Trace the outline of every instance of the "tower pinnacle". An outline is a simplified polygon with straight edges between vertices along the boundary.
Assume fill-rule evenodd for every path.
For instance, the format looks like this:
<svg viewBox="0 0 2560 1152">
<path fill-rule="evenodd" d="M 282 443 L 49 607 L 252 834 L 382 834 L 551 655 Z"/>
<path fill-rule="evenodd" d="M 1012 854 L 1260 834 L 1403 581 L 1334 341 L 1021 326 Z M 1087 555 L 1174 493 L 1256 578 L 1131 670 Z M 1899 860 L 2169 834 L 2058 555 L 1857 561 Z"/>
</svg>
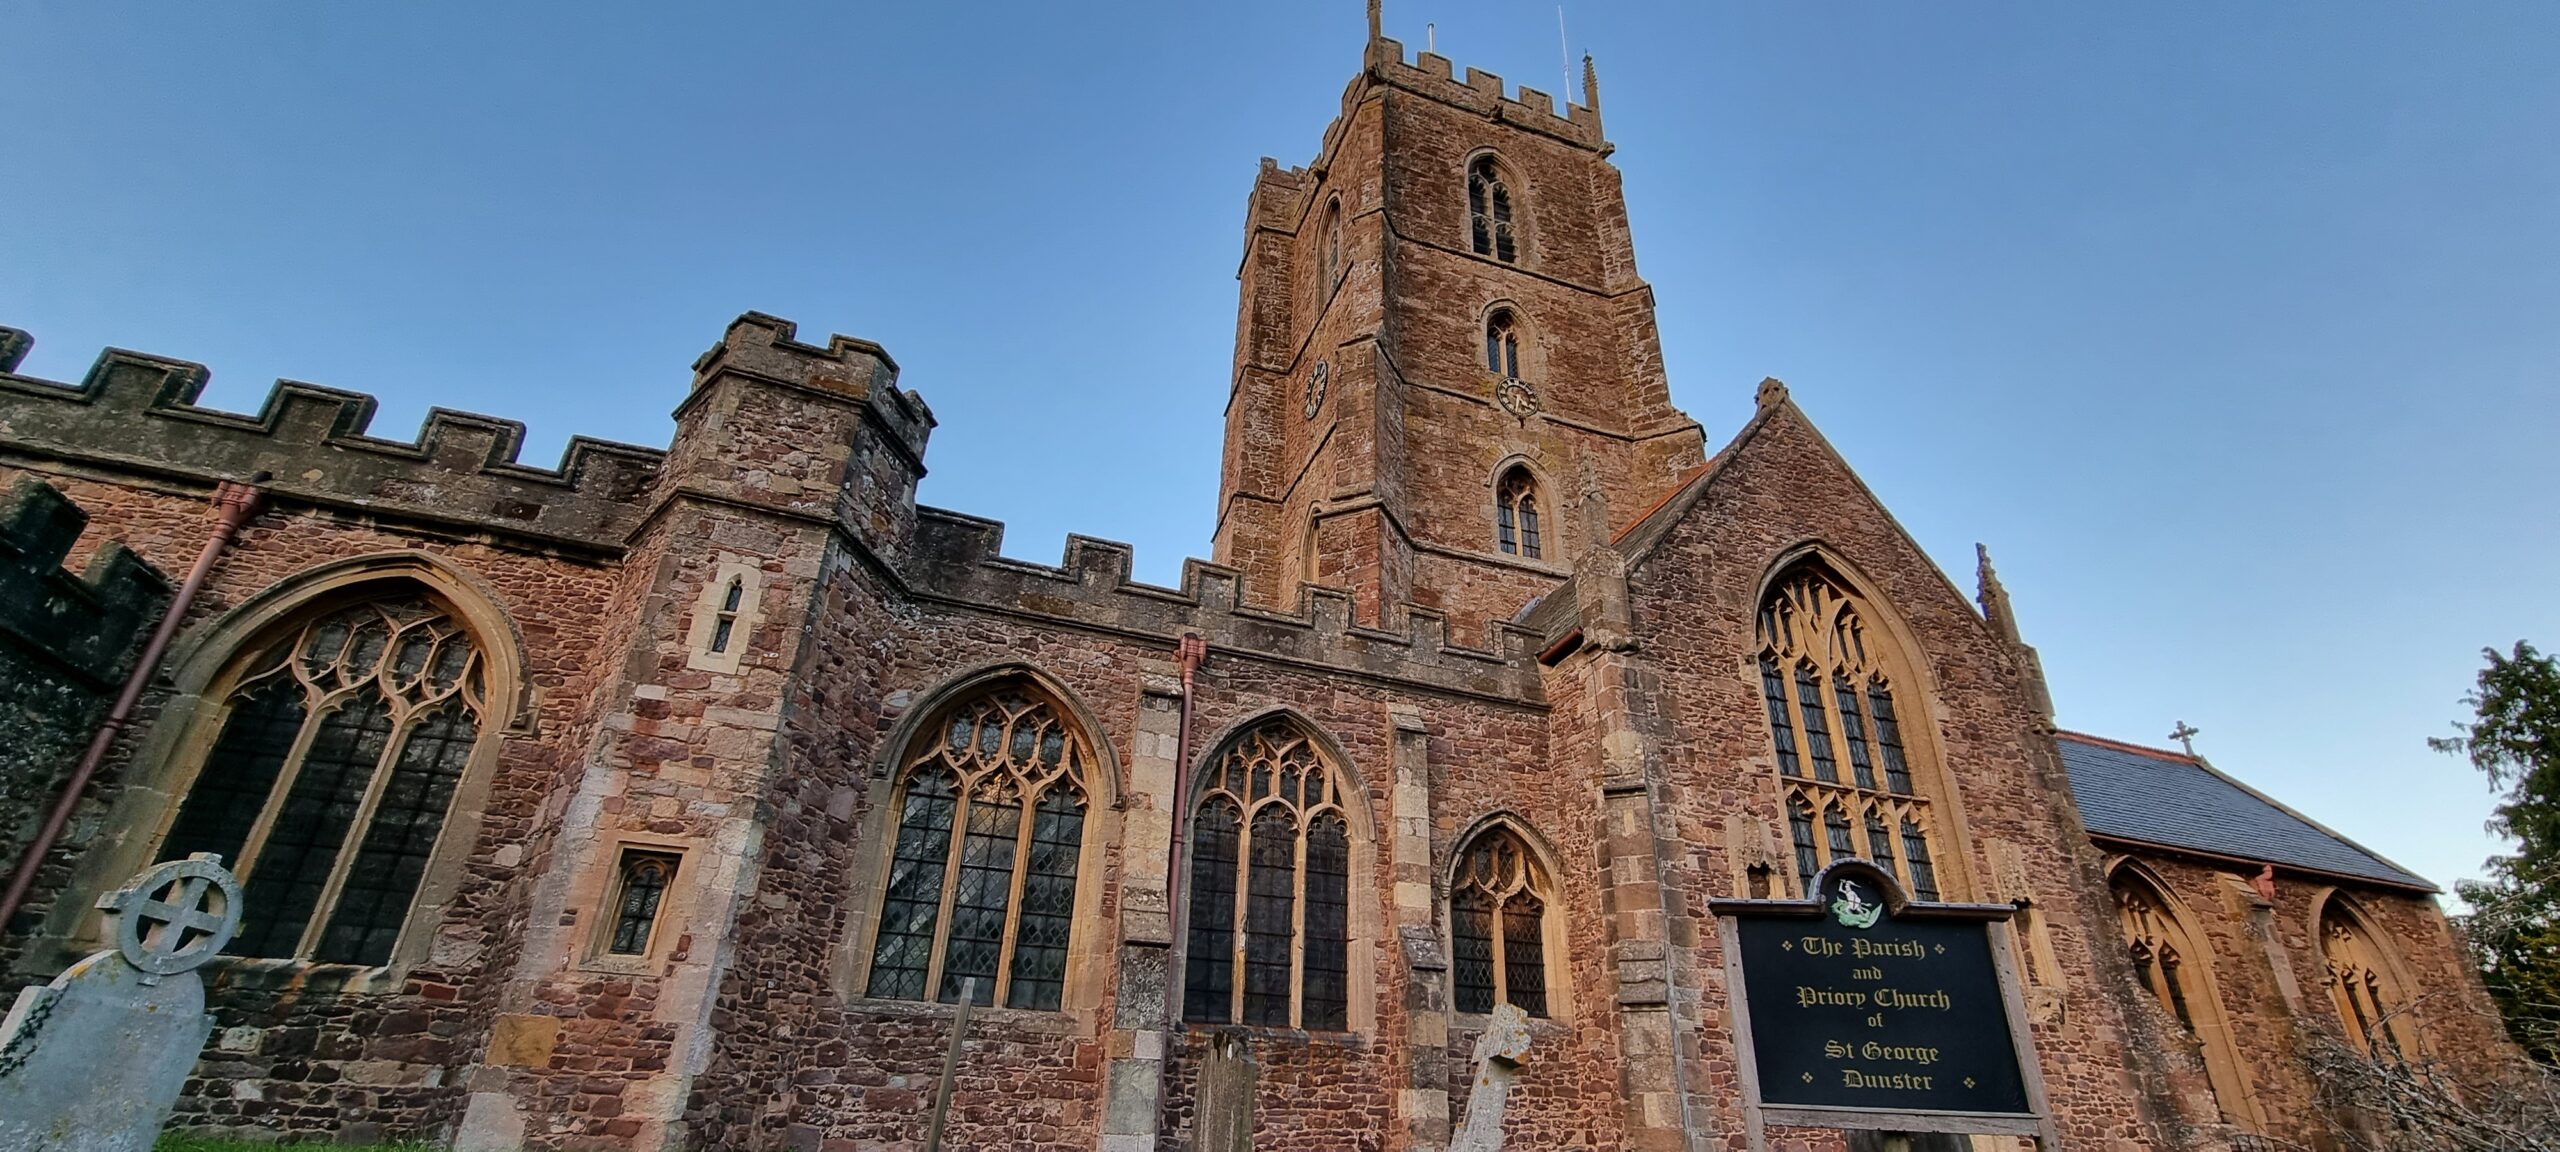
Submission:
<svg viewBox="0 0 2560 1152">
<path fill-rule="evenodd" d="M 1366 7 L 1369 40 L 1373 42 L 1382 38 L 1382 0 L 1368 0 Z"/>
</svg>

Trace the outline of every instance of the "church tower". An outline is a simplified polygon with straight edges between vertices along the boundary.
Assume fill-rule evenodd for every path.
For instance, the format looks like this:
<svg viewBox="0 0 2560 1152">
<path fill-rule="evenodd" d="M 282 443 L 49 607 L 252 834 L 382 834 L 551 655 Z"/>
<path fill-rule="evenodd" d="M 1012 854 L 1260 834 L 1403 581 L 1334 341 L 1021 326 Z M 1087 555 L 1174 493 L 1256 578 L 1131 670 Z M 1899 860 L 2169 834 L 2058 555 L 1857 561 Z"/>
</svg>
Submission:
<svg viewBox="0 0 2560 1152">
<path fill-rule="evenodd" d="M 1381 35 L 1373 2 L 1364 63 L 1310 166 L 1286 169 L 1265 158 L 1249 199 L 1214 558 L 1244 571 L 1255 600 L 1288 607 L 1309 583 L 1349 590 L 1363 622 L 1380 622 L 1408 601 L 1447 612 L 1454 640 L 1478 642 L 1485 622 L 1509 617 L 1571 573 L 1575 558 L 1633 522 L 1703 461 L 1703 430 L 1669 402 L 1649 286 L 1637 275 L 1621 182 L 1602 131 L 1596 71 L 1586 56 L 1581 101 L 1558 110 L 1549 95 L 1470 68 L 1458 80 L 1448 59 L 1426 51 L 1407 64 L 1401 44 Z"/>
</svg>

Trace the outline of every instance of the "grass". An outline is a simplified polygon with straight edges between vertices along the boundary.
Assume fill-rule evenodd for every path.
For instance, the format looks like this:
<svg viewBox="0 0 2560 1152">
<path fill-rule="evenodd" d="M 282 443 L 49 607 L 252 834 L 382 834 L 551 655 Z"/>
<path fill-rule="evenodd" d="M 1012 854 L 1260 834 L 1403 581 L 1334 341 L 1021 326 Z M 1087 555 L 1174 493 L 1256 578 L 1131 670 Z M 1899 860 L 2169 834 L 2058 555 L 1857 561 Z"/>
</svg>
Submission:
<svg viewBox="0 0 2560 1152">
<path fill-rule="evenodd" d="M 165 1134 L 156 1141 L 153 1152 L 273 1152 L 282 1147 L 330 1148 L 337 1152 L 431 1152 L 434 1146 L 423 1144 L 392 1144 L 353 1146 L 332 1144 L 325 1141 L 290 1144 L 177 1134 Z"/>
</svg>

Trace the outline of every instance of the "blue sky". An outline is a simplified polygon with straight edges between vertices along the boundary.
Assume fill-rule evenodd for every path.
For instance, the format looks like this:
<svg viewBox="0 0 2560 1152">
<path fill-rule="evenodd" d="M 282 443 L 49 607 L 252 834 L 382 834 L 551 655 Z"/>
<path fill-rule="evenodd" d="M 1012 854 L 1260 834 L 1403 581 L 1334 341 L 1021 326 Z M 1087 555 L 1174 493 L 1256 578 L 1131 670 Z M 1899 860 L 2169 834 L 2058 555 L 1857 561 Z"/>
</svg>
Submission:
<svg viewBox="0 0 2560 1152">
<path fill-rule="evenodd" d="M 1594 51 L 1676 397 L 1720 443 L 1748 416 L 1752 384 L 1776 374 L 1927 549 L 1969 588 L 1972 543 L 1990 542 L 2070 727 L 2153 744 L 2185 718 L 2214 762 L 2440 882 L 2477 873 L 2486 785 L 2421 742 L 2457 718 L 2482 645 L 2559 641 L 2560 491 L 2560 238 L 2560 5 L 2381 5 L 1568 4 L 1570 52 Z M 1210 532 L 1244 197 L 1258 156 L 1305 163 L 1359 60 L 1361 4 L 226 5 L 1 1 L 0 321 L 36 334 L 29 372 L 75 379 L 105 344 L 208 362 L 212 405 L 252 409 L 278 375 L 378 394 L 377 433 L 406 439 L 431 404 L 525 420 L 528 460 L 549 465 L 571 433 L 662 444 L 692 359 L 748 308 L 883 342 L 940 415 L 925 500 L 1010 522 L 1008 552 L 1053 562 L 1068 530 L 1134 542 L 1142 577 L 1169 583 Z M 1387 32 L 1514 82 L 1564 89 L 1553 3 L 1391 3 Z"/>
</svg>

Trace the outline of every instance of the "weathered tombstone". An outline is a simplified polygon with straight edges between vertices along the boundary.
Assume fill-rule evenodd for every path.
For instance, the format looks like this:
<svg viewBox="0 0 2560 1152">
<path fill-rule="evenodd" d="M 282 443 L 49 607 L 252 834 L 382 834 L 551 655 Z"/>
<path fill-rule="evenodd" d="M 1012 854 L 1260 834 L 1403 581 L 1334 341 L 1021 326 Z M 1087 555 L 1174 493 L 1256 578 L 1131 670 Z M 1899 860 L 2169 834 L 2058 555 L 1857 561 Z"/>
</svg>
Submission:
<svg viewBox="0 0 2560 1152">
<path fill-rule="evenodd" d="M 1200 1063 L 1196 1088 L 1193 1149 L 1197 1152 L 1249 1152 L 1253 1145 L 1253 1111 L 1257 1067 L 1239 1037 L 1223 1032 L 1211 1036 L 1210 1047 Z"/>
<path fill-rule="evenodd" d="M 1450 1152 L 1497 1152 L 1503 1145 L 1507 1094 L 1531 1042 L 1526 1013 L 1511 1003 L 1496 1004 L 1487 1027 L 1473 1050 L 1476 1072 L 1462 1127 L 1450 1146 Z"/>
<path fill-rule="evenodd" d="M 149 1152 L 212 1028 L 197 968 L 225 946 L 240 925 L 240 888 L 215 856 L 200 854 L 188 860 L 159 863 L 98 903 L 112 915 L 115 948 L 95 953 L 67 969 L 47 987 L 24 989 L 0 1026 L 0 1150 L 45 1149 L 55 1152 Z"/>
</svg>

